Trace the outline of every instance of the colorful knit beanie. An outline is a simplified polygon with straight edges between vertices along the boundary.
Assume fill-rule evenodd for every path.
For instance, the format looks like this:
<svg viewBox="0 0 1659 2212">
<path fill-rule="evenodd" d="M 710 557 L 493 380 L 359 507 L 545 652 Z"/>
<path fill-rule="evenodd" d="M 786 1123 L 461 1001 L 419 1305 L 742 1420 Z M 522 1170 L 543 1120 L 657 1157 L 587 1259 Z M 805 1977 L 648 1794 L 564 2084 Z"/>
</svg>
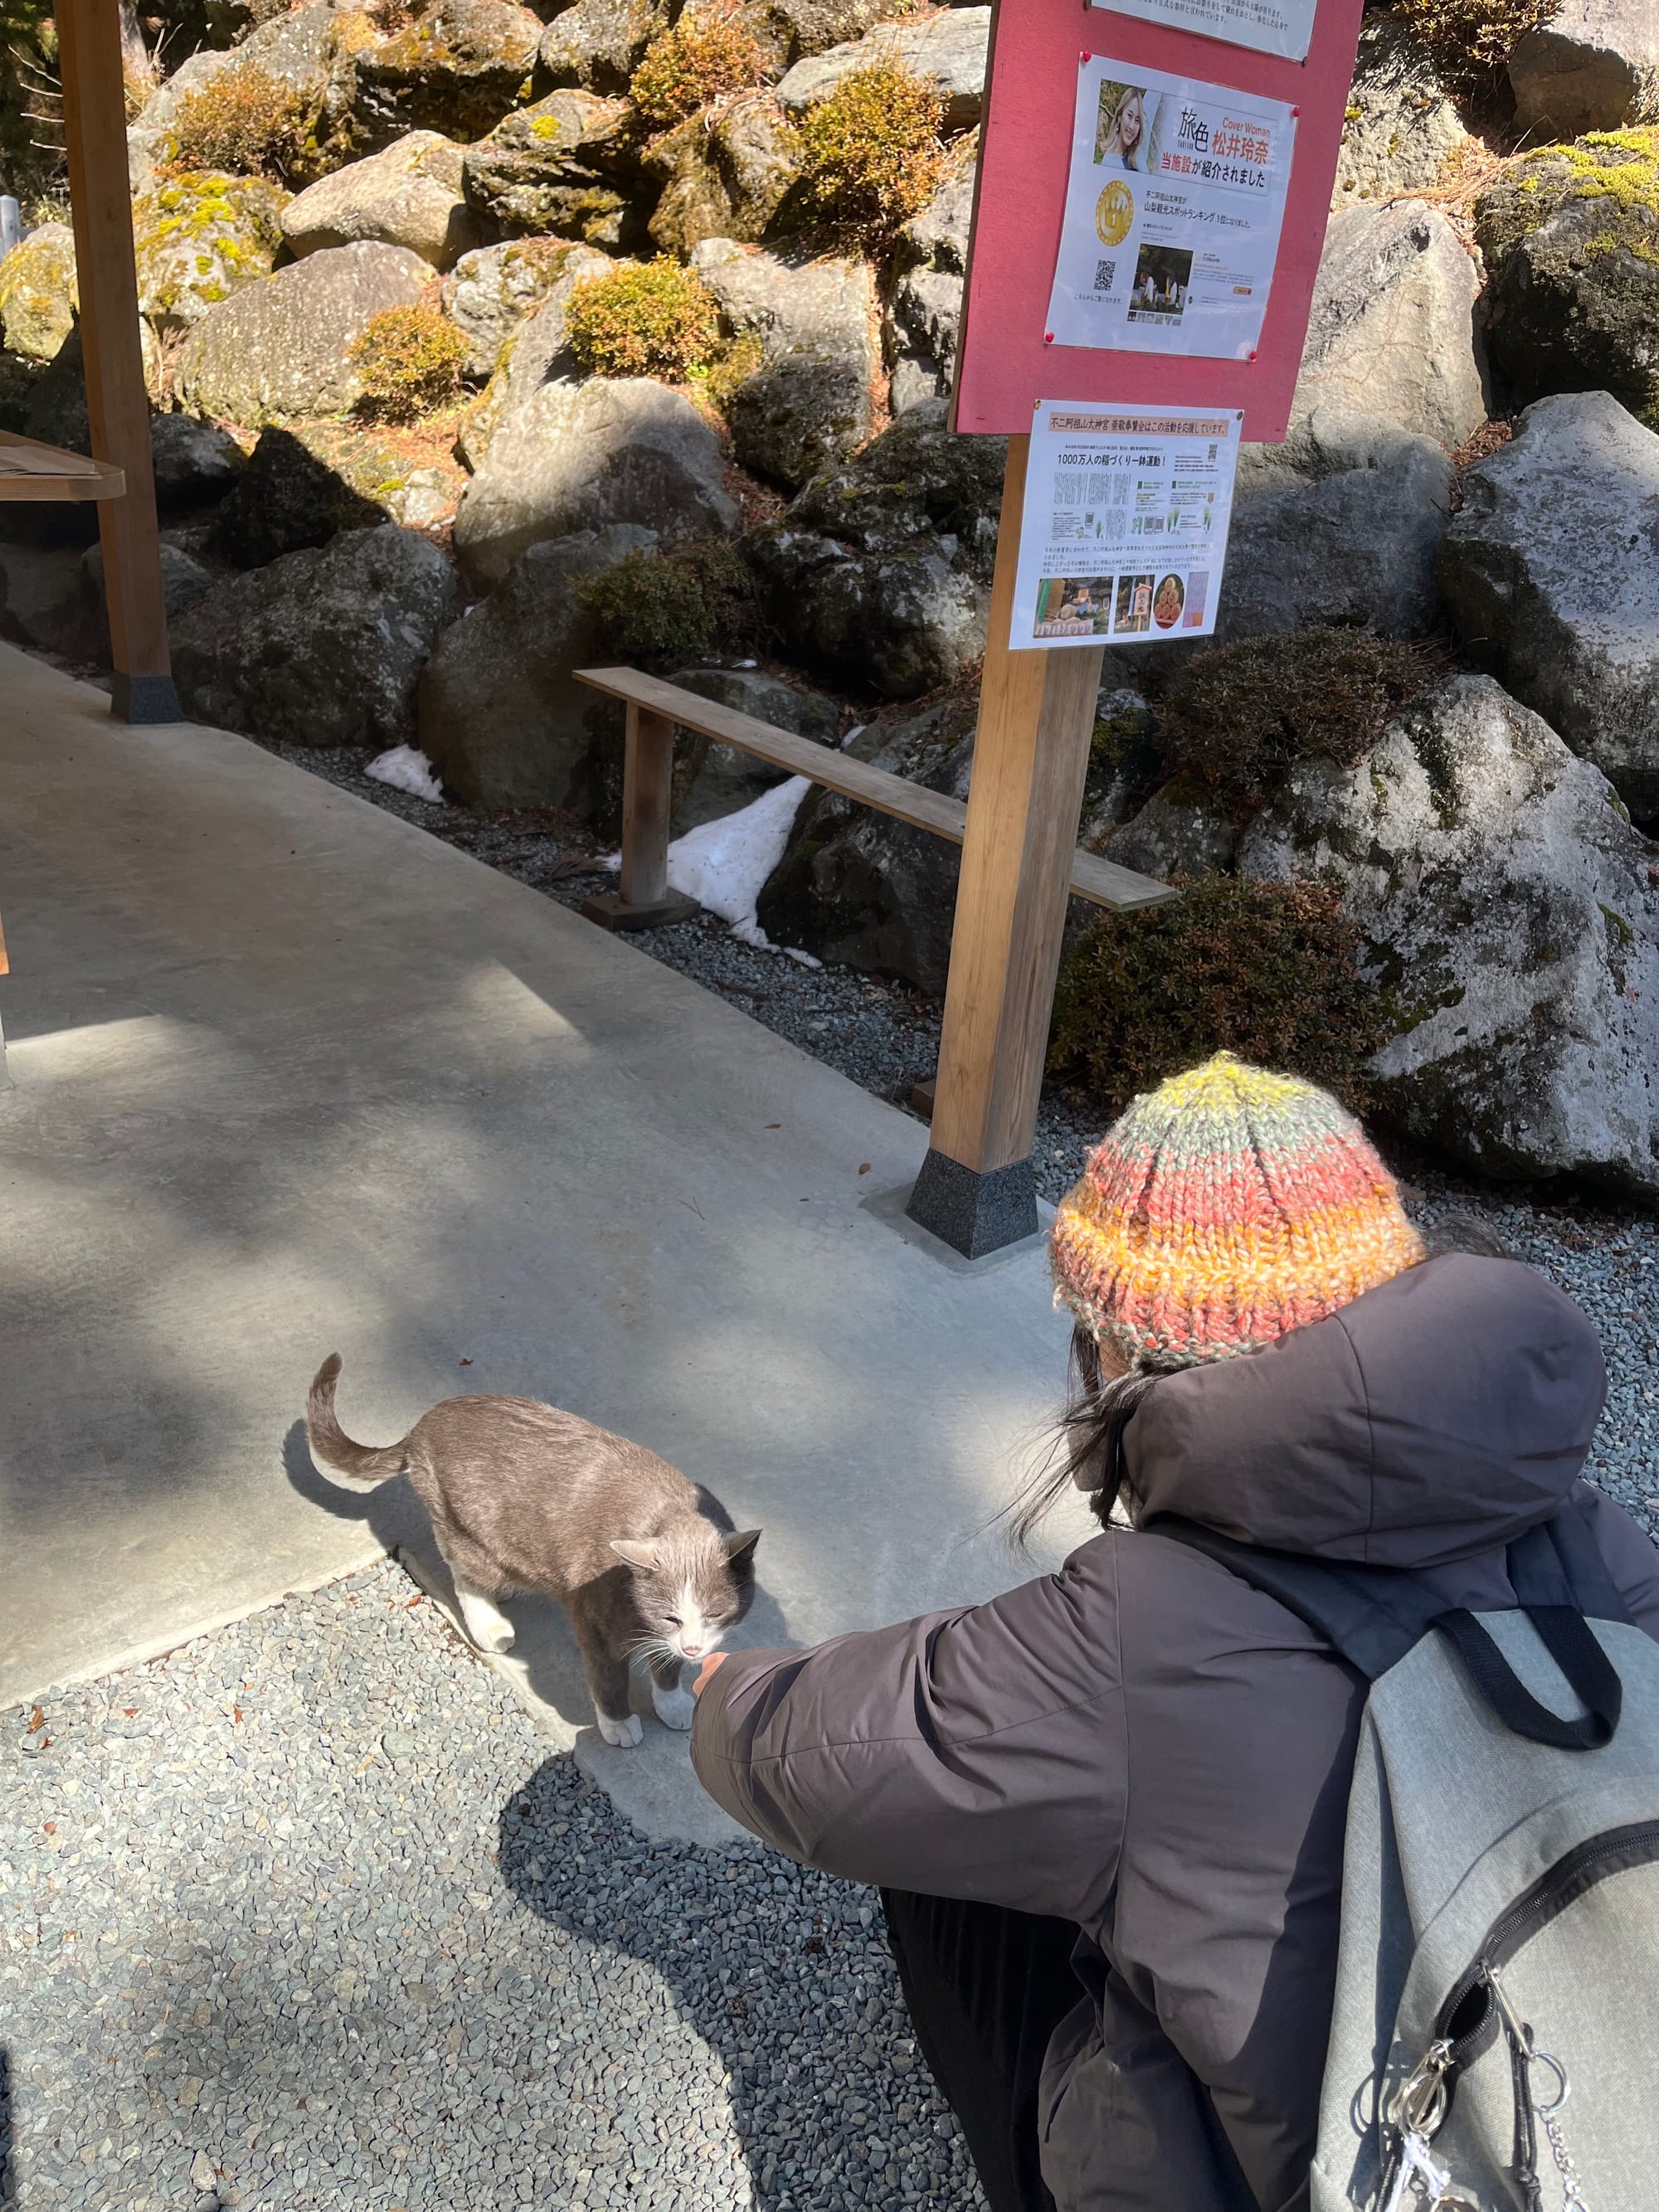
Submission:
<svg viewBox="0 0 1659 2212">
<path fill-rule="evenodd" d="M 1326 1092 L 1303 1079 L 1258 1069 L 1224 1053 L 1137 1097 L 1088 1158 L 1084 1174 L 1059 1208 L 1050 1241 L 1057 1303 L 1132 1364 L 1159 1370 L 1237 1355 L 1324 1317 L 1424 1258 L 1420 1239 L 1403 1212 L 1394 1182 L 1357 1122 Z"/>
</svg>

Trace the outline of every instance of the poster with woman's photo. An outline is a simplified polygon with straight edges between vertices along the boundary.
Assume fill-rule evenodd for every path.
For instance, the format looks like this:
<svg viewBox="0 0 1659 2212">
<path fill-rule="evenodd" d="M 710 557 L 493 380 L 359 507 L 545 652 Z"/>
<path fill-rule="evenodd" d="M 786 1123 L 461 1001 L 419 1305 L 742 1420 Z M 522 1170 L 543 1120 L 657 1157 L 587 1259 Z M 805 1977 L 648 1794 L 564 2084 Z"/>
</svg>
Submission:
<svg viewBox="0 0 1659 2212">
<path fill-rule="evenodd" d="M 1248 360 L 1258 344 L 1278 250 L 1294 142 L 1295 111 L 1285 104 L 1190 79 L 1158 76 L 1100 56 L 1080 63 L 1068 188 L 1048 327 L 1059 344 Z"/>
<path fill-rule="evenodd" d="M 1243 417 L 1238 410 L 1045 402 L 1037 410 L 1030 441 L 1010 643 L 1016 649 L 1190 637 L 1213 633 Z"/>
</svg>

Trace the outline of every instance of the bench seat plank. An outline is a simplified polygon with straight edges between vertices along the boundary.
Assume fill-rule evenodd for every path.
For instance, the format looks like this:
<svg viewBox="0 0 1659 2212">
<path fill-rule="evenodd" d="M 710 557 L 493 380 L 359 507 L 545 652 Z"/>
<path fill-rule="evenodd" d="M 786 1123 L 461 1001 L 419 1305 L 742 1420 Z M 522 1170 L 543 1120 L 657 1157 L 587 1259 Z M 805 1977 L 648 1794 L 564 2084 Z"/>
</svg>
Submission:
<svg viewBox="0 0 1659 2212">
<path fill-rule="evenodd" d="M 839 794 L 960 844 L 965 835 L 965 803 L 653 677 L 624 666 L 576 671 L 578 680 L 611 696 L 732 746 L 792 775 L 799 775 Z M 1164 902 L 1178 895 L 1172 888 L 1080 848 L 1073 855 L 1070 887 L 1075 894 L 1109 909 L 1127 910 Z"/>
<path fill-rule="evenodd" d="M 125 471 L 111 465 L 0 430 L 0 501 L 101 500 L 124 495 Z"/>
</svg>

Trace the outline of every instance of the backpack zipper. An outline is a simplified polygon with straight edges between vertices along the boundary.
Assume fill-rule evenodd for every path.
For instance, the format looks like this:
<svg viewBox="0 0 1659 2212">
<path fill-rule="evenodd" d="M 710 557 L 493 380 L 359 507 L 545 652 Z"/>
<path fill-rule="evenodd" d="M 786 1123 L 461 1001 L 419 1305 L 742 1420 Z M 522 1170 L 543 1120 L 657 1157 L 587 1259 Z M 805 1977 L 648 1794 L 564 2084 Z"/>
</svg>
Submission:
<svg viewBox="0 0 1659 2212">
<path fill-rule="evenodd" d="M 1449 2039 L 1449 2024 L 1472 1992 L 1511 1960 L 1528 1940 L 1578 1896 L 1613 1874 L 1659 1858 L 1659 1821 L 1646 1821 L 1612 1831 L 1576 1847 L 1552 1867 L 1491 1926 L 1475 1960 L 1449 1992 L 1437 2017 L 1436 2039 L 1450 2040 L 1447 2071 L 1453 2074 L 1488 2033 L 1491 2008 L 1474 2027 L 1455 2039 Z"/>
</svg>

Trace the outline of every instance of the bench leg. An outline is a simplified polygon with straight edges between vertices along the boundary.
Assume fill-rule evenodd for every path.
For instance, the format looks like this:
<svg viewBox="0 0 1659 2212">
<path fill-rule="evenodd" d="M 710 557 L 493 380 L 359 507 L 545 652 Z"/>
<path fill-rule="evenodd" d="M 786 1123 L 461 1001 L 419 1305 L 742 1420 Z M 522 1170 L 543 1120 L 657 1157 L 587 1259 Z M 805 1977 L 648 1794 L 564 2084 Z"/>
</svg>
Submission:
<svg viewBox="0 0 1659 2212">
<path fill-rule="evenodd" d="M 611 930 L 647 929 L 687 919 L 697 910 L 696 902 L 671 891 L 666 878 L 671 809 L 674 724 L 667 718 L 629 703 L 627 708 L 619 894 L 601 894 L 582 902 L 582 914 Z"/>
<path fill-rule="evenodd" d="M 978 1257 L 1036 1233 L 1038 1219 L 1030 1157 L 1103 657 L 1098 647 L 1012 652 L 1008 641 L 1029 440 L 1011 437 L 928 1150 L 908 1209 L 910 1217 L 968 1257 Z"/>
</svg>

